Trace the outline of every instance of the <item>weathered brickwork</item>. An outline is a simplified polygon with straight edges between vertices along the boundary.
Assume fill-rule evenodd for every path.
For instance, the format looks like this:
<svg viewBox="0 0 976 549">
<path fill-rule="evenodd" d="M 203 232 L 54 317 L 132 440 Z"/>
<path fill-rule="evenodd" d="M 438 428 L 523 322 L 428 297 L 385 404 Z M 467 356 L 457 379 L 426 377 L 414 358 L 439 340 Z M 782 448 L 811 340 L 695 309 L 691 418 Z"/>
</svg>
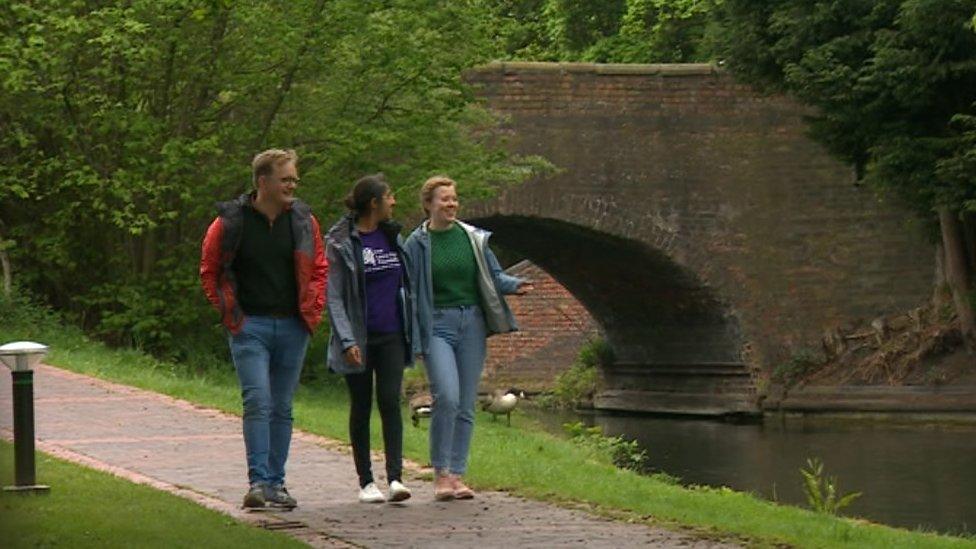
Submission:
<svg viewBox="0 0 976 549">
<path fill-rule="evenodd" d="M 524 296 L 509 296 L 508 302 L 519 322 L 520 331 L 496 336 L 489 339 L 483 386 L 492 389 L 514 386 L 527 391 L 540 391 L 551 388 L 555 377 L 571 365 L 582 345 L 590 338 L 599 335 L 598 327 L 584 306 L 568 291 L 542 269 L 526 260 L 508 268 L 507 273 L 532 281 L 534 290 Z"/>
<path fill-rule="evenodd" d="M 503 128 L 515 152 L 543 155 L 561 169 L 557 174 L 509 190 L 490 202 L 466 205 L 464 217 L 495 231 L 494 241 L 526 255 L 565 285 L 592 313 L 621 360 L 632 364 L 744 362 L 769 371 L 801 347 L 815 346 L 826 327 L 918 305 L 930 292 L 933 252 L 907 212 L 878 198 L 870 189 L 855 185 L 852 170 L 835 160 L 804 134 L 803 108 L 784 97 L 761 95 L 708 65 L 630 66 L 571 64 L 498 63 L 470 72 L 468 78 L 491 108 L 507 117 Z"/>
</svg>

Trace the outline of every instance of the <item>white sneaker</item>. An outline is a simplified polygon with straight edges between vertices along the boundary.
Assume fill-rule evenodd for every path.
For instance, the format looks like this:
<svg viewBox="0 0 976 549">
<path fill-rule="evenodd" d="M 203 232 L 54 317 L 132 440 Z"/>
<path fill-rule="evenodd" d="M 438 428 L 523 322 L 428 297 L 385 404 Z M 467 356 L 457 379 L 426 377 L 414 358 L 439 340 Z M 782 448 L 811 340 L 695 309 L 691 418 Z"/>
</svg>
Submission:
<svg viewBox="0 0 976 549">
<path fill-rule="evenodd" d="M 386 501 L 386 499 L 375 483 L 370 483 L 365 487 L 361 488 L 359 495 L 359 501 L 362 503 L 381 503 Z"/>
<path fill-rule="evenodd" d="M 393 502 L 398 502 L 406 500 L 411 497 L 411 491 L 398 480 L 393 480 L 389 486 L 389 494 L 388 501 Z"/>
</svg>

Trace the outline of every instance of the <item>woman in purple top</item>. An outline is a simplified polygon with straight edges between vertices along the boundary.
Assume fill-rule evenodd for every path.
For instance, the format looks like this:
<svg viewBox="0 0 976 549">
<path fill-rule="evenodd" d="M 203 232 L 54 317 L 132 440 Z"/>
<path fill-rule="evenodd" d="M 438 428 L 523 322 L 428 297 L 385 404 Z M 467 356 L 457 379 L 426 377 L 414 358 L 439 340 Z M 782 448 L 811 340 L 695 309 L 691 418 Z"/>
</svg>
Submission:
<svg viewBox="0 0 976 549">
<path fill-rule="evenodd" d="M 327 361 L 330 369 L 345 376 L 350 395 L 351 408 L 349 426 L 355 464 L 360 486 L 359 501 L 366 503 L 406 500 L 411 493 L 402 483 L 402 425 L 400 399 L 403 369 L 412 364 L 409 321 L 411 317 L 407 296 L 406 267 L 399 227 L 392 219 L 395 199 L 383 174 L 365 176 L 356 183 L 345 202 L 350 211 L 337 222 L 326 235 L 326 253 L 331 266 L 328 278 L 327 301 L 331 330 Z M 381 415 L 389 491 L 386 497 L 376 485 L 371 471 L 369 429 L 374 379 L 378 406 Z"/>
</svg>

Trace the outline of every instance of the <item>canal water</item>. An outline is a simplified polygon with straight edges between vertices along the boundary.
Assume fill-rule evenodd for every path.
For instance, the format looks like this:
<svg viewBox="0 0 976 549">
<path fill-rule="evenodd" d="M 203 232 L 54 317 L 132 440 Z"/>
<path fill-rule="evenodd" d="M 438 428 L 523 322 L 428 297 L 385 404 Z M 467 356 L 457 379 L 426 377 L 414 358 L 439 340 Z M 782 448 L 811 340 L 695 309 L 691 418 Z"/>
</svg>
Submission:
<svg viewBox="0 0 976 549">
<path fill-rule="evenodd" d="M 648 453 L 648 472 L 662 471 L 680 478 L 683 484 L 722 486 L 753 493 L 765 499 L 806 507 L 800 472 L 808 458 L 821 458 L 826 474 L 836 477 L 841 493 L 862 492 L 862 496 L 842 513 L 878 522 L 912 529 L 919 528 L 957 534 L 976 532 L 976 425 L 913 422 L 905 423 L 835 419 L 768 417 L 761 423 L 732 423 L 710 420 L 610 414 L 597 412 L 557 413 L 534 411 L 532 415 L 554 432 L 562 431 L 561 424 L 575 421 L 600 426 L 605 434 L 637 440 Z"/>
</svg>

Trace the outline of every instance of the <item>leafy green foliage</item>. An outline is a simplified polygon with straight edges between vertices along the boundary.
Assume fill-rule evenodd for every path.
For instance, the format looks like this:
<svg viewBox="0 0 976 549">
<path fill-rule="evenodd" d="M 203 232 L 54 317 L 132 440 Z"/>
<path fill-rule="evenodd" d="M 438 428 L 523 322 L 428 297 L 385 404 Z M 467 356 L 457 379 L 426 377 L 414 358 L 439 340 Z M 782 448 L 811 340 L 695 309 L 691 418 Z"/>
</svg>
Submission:
<svg viewBox="0 0 976 549">
<path fill-rule="evenodd" d="M 485 0 L 497 20 L 502 49 L 509 57 L 537 61 L 573 61 L 641 63 L 702 61 L 708 59 L 709 14 L 717 0 Z"/>
<path fill-rule="evenodd" d="M 839 495 L 839 487 L 835 477 L 829 477 L 824 474 L 822 461 L 818 458 L 808 458 L 806 468 L 801 468 L 800 472 L 803 478 L 803 487 L 808 503 L 812 510 L 821 513 L 836 515 L 863 494 L 859 492 L 851 493 L 844 495 Z"/>
<path fill-rule="evenodd" d="M 584 402 L 591 401 L 598 387 L 600 379 L 599 367 L 611 364 L 613 360 L 613 350 L 605 340 L 597 338 L 586 343 L 580 350 L 577 358 L 569 369 L 561 373 L 556 377 L 552 391 L 538 400 L 543 407 L 558 408 L 569 408 L 574 407 Z"/>
<path fill-rule="evenodd" d="M 215 214 L 212 204 L 251 189 L 249 159 L 258 151 L 272 146 L 297 148 L 301 156 L 302 197 L 311 204 L 325 227 L 340 210 L 339 196 L 363 173 L 384 171 L 400 193 L 402 208 L 416 207 L 415 190 L 427 176 L 443 171 L 457 178 L 463 198 L 489 196 L 498 186 L 523 181 L 546 163 L 507 155 L 493 131 L 496 120 L 475 104 L 461 71 L 492 58 L 495 47 L 486 10 L 474 1 L 444 3 L 433 0 L 325 0 L 237 2 L 202 0 L 145 0 L 86 3 L 62 0 L 40 3 L 8 3 L 0 7 L 0 149 L 0 225 L 17 281 L 77 322 L 112 343 L 132 345 L 174 358 L 223 347 L 223 336 L 200 291 L 196 269 L 203 230 Z"/>
<path fill-rule="evenodd" d="M 792 385 L 810 373 L 814 371 L 824 363 L 822 357 L 815 352 L 809 349 L 799 349 L 792 355 L 788 361 L 777 366 L 771 374 L 771 378 L 776 381 L 788 385 Z"/>
<path fill-rule="evenodd" d="M 594 337 L 581 347 L 578 354 L 577 362 L 583 365 L 593 367 L 606 367 L 612 364 L 615 359 L 614 351 L 608 342 L 604 339 L 600 337 Z"/>
<path fill-rule="evenodd" d="M 674 63 L 708 60 L 708 44 L 709 14 L 714 2 L 710 0 L 627 0 L 626 11 L 621 18 L 618 32 L 614 35 L 596 41 L 583 52 L 582 60 L 597 62 L 651 63 Z"/>
<path fill-rule="evenodd" d="M 5 327 L 29 327 L 40 332 L 55 332 L 61 330 L 63 320 L 58 313 L 31 296 L 20 288 L 15 287 L 13 293 L 8 297 L 0 293 L 0 317 Z"/>
<path fill-rule="evenodd" d="M 599 426 L 587 427 L 581 422 L 563 424 L 564 428 L 574 442 L 578 445 L 591 450 L 610 459 L 615 466 L 625 469 L 637 471 L 642 471 L 646 464 L 648 458 L 646 450 L 641 449 L 636 440 L 627 440 L 619 436 L 605 436 Z M 673 477 L 664 477 L 669 482 L 674 482 Z"/>
<path fill-rule="evenodd" d="M 950 193 L 946 198 L 948 202 L 961 205 L 962 209 L 971 212 L 976 212 L 976 197 L 971 193 L 966 192 L 967 186 L 972 184 L 973 174 L 976 174 L 976 115 L 956 114 L 950 121 L 950 126 L 959 132 L 959 138 L 952 146 L 950 155 L 939 160 L 936 166 L 936 173 L 940 178 L 948 183 L 946 190 Z"/>
</svg>

